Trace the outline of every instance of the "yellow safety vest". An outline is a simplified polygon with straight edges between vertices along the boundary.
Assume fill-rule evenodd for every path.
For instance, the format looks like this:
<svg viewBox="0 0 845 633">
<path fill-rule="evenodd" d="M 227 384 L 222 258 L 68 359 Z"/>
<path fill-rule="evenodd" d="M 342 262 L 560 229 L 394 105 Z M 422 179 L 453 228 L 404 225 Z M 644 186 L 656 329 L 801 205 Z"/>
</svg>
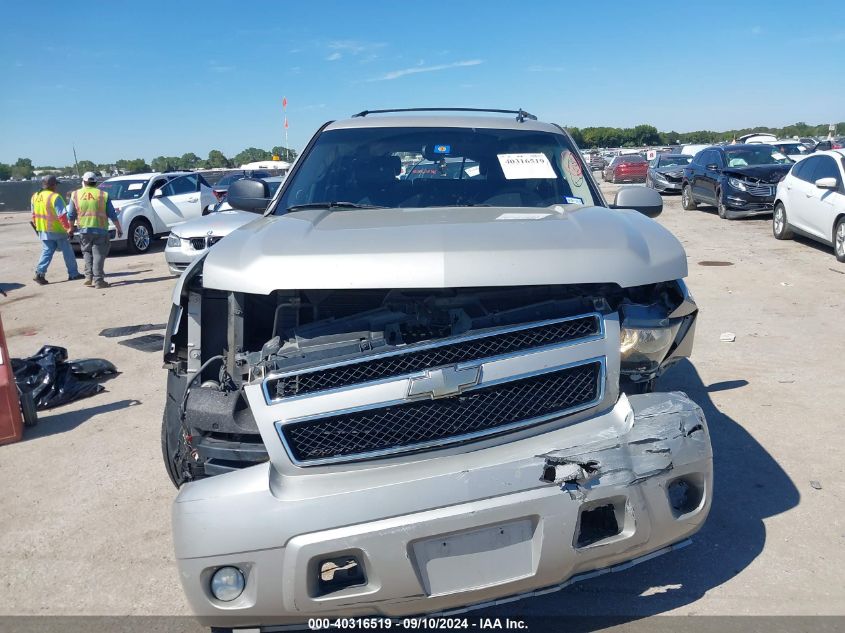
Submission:
<svg viewBox="0 0 845 633">
<path fill-rule="evenodd" d="M 65 229 L 60 221 L 56 211 L 56 200 L 61 198 L 58 193 L 46 189 L 33 194 L 31 199 L 32 213 L 32 217 L 36 230 L 40 232 L 65 233 Z"/>
<path fill-rule="evenodd" d="M 107 206 L 108 196 L 106 192 L 94 187 L 83 186 L 81 189 L 75 191 L 70 195 L 75 207 L 78 220 L 78 224 L 81 229 L 88 228 L 108 229 L 108 218 L 106 210 Z"/>
</svg>

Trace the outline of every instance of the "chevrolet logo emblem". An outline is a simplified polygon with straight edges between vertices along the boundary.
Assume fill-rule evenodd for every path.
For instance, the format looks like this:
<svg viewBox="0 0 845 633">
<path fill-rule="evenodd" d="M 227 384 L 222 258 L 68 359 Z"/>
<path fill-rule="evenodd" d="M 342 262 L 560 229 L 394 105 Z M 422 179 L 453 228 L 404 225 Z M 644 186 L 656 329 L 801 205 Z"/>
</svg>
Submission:
<svg viewBox="0 0 845 633">
<path fill-rule="evenodd" d="M 460 394 L 464 388 L 478 384 L 480 375 L 480 367 L 476 366 L 459 369 L 455 365 L 442 368 L 427 370 L 424 376 L 411 378 L 408 391 L 408 397 L 427 395 L 433 398 L 439 398 Z"/>
</svg>

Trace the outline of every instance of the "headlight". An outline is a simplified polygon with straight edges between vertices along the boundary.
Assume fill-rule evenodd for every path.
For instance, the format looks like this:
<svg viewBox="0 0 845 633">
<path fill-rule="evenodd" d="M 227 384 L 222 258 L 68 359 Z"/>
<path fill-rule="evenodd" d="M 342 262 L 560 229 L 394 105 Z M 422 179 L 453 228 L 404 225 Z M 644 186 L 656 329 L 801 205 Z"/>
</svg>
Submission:
<svg viewBox="0 0 845 633">
<path fill-rule="evenodd" d="M 736 178 L 728 178 L 728 183 L 733 187 L 741 191 L 747 191 L 747 188 L 744 182 Z"/>
<path fill-rule="evenodd" d="M 680 324 L 676 324 L 666 327 L 643 328 L 622 326 L 620 333 L 621 367 L 623 372 L 636 373 L 648 372 L 656 369 L 665 358 L 674 340 Z"/>
<path fill-rule="evenodd" d="M 236 599 L 243 593 L 245 586 L 245 580 L 242 572 L 238 568 L 227 566 L 219 569 L 214 573 L 211 579 L 210 587 L 212 595 L 218 600 L 225 602 L 229 602 Z"/>
<path fill-rule="evenodd" d="M 173 233 L 170 233 L 167 240 L 167 247 L 181 247 L 181 238 Z"/>
</svg>

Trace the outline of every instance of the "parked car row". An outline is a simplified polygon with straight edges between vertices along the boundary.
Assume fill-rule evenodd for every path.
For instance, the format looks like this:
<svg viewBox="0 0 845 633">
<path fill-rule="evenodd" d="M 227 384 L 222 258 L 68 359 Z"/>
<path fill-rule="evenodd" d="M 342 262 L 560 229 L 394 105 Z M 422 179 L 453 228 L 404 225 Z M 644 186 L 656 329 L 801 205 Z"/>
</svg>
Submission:
<svg viewBox="0 0 845 633">
<path fill-rule="evenodd" d="M 646 184 L 660 192 L 677 191 L 679 175 L 683 210 L 695 210 L 700 204 L 715 206 L 720 218 L 732 219 L 773 213 L 772 231 L 775 238 L 785 240 L 799 234 L 833 247 L 837 260 L 845 263 L 845 149 L 818 151 L 794 161 L 779 144 L 746 143 L 705 148 L 689 160 L 680 173 L 674 160 L 688 157 L 657 156 L 650 164 Z"/>
</svg>

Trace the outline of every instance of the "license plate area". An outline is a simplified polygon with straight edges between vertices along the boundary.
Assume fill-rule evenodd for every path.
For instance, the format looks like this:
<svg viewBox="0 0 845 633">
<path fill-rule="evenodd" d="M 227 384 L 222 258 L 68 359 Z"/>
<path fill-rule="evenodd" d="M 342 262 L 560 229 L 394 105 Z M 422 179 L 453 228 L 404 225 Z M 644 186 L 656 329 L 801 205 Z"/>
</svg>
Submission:
<svg viewBox="0 0 845 633">
<path fill-rule="evenodd" d="M 411 546 L 412 554 L 420 580 L 428 596 L 444 595 L 502 584 L 534 575 L 536 568 L 536 548 L 534 543 L 538 522 L 534 517 L 517 520 L 463 532 L 450 534 L 415 542 Z"/>
</svg>

